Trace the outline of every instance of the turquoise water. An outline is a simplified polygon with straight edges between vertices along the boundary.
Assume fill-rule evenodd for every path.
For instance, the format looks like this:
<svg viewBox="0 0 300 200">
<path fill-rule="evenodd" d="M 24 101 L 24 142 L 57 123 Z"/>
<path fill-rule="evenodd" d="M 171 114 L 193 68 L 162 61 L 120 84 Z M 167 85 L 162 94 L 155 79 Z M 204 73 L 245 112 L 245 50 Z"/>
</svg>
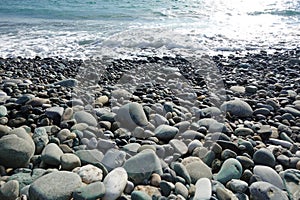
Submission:
<svg viewBox="0 0 300 200">
<path fill-rule="evenodd" d="M 293 48 L 299 44 L 300 28 L 300 2 L 287 0 L 173 0 L 59 0 L 0 0 L 0 57 L 22 56 L 29 57 L 39 56 L 43 57 L 54 56 L 84 59 L 91 56 L 132 56 L 142 54 L 179 54 L 196 55 L 204 52 L 215 53 L 275 48 L 280 49 Z"/>
</svg>

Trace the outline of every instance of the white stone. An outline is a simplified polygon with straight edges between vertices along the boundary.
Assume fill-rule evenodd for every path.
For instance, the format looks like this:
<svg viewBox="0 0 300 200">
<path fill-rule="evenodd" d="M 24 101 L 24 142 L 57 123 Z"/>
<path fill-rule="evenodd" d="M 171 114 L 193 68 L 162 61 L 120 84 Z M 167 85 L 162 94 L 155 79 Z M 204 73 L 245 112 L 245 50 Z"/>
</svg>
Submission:
<svg viewBox="0 0 300 200">
<path fill-rule="evenodd" d="M 209 200 L 211 198 L 212 192 L 212 188 L 211 181 L 207 178 L 202 178 L 197 181 L 195 186 L 196 188 L 195 194 L 193 200 Z"/>
<path fill-rule="evenodd" d="M 88 184 L 93 182 L 100 181 L 101 181 L 103 177 L 103 173 L 101 169 L 97 168 L 97 167 L 90 164 L 84 166 L 75 168 L 72 172 L 77 173 L 81 178 L 83 182 Z"/>
<path fill-rule="evenodd" d="M 127 184 L 128 175 L 124 168 L 120 167 L 118 167 L 110 172 L 104 179 L 103 183 L 104 183 L 106 190 L 106 192 L 102 200 L 115 200 L 119 197 L 120 197 L 124 190 Z"/>
</svg>

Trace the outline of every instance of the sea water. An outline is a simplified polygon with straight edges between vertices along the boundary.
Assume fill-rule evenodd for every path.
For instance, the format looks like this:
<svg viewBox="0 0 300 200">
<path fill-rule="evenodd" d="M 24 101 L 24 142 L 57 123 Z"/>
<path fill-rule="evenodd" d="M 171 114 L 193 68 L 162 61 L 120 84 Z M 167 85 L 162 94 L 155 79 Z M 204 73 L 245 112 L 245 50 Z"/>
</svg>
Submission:
<svg viewBox="0 0 300 200">
<path fill-rule="evenodd" d="M 0 57 L 13 57 L 17 56 L 30 57 L 56 57 L 84 59 L 91 57 L 118 57 L 144 55 L 195 55 L 205 53 L 236 52 L 275 49 L 287 49 L 297 47 L 300 43 L 300 1 L 294 0 L 0 0 Z"/>
</svg>

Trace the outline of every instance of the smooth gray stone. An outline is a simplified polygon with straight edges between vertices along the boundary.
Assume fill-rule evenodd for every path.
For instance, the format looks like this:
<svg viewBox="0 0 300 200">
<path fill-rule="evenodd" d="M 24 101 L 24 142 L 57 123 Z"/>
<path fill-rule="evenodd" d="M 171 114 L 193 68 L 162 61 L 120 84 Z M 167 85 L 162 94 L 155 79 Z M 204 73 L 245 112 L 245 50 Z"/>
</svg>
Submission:
<svg viewBox="0 0 300 200">
<path fill-rule="evenodd" d="M 32 183 L 29 189 L 29 199 L 32 200 L 67 200 L 71 199 L 72 195 L 72 194 L 75 190 L 81 186 L 82 182 L 81 183 L 81 178 L 76 174 L 71 172 L 61 171 L 56 171 L 58 172 L 53 172 L 45 175 L 39 178 Z"/>
<path fill-rule="evenodd" d="M 8 133 L 13 129 L 8 126 L 4 125 L 0 125 L 0 138 L 3 136 L 8 134 Z"/>
<path fill-rule="evenodd" d="M 182 195 L 186 200 L 187 196 L 188 198 L 189 192 L 187 188 L 184 184 L 180 182 L 176 182 L 175 185 L 175 190 L 174 188 L 175 194 L 180 195 Z"/>
<path fill-rule="evenodd" d="M 300 171 L 295 169 L 288 169 L 280 173 L 280 175 L 282 178 L 284 184 L 287 190 L 288 194 L 290 198 L 296 200 L 296 199 L 300 199 Z"/>
<path fill-rule="evenodd" d="M 268 182 L 281 189 L 283 189 L 285 188 L 283 184 L 283 182 L 281 178 L 277 172 L 273 169 L 271 167 L 259 165 L 256 165 L 253 170 L 254 175 L 256 175 L 260 177 L 262 181 Z"/>
<path fill-rule="evenodd" d="M 59 166 L 60 164 L 60 158 L 63 154 L 62 150 L 59 147 L 59 146 L 54 143 L 49 143 L 43 150 L 41 156 L 42 161 L 46 164 L 54 166 Z"/>
<path fill-rule="evenodd" d="M 161 192 L 163 196 L 167 196 L 166 197 L 170 195 L 173 189 L 175 189 L 175 185 L 171 182 L 170 182 L 163 180 L 162 180 L 159 185 L 160 185 Z"/>
<path fill-rule="evenodd" d="M 191 178 L 191 182 L 194 184 L 201 178 L 205 178 L 212 179 L 212 174 L 211 170 L 204 162 L 200 160 L 201 161 L 197 161 L 189 163 L 186 166 L 186 168 Z"/>
<path fill-rule="evenodd" d="M 35 146 L 33 141 L 29 134 L 22 128 L 16 128 L 9 132 L 9 135 L 6 135 L 0 138 L 0 165 L 7 167 L 17 168 L 24 167 L 28 164 L 35 151 Z"/>
<path fill-rule="evenodd" d="M 154 132 L 156 137 L 160 140 L 167 142 L 174 138 L 179 131 L 176 127 L 174 127 L 167 125 L 161 125 L 157 127 Z"/>
<path fill-rule="evenodd" d="M 57 124 L 59 124 L 62 118 L 64 112 L 64 108 L 62 107 L 53 107 L 46 109 L 45 114 L 48 118 L 53 119 L 53 121 Z"/>
<path fill-rule="evenodd" d="M 77 123 L 85 123 L 89 125 L 90 126 L 97 126 L 97 121 L 93 115 L 85 111 L 77 111 L 79 112 L 75 112 L 75 114 L 73 116 Z"/>
<path fill-rule="evenodd" d="M 68 79 L 64 80 L 53 83 L 55 85 L 59 85 L 65 87 L 76 87 L 78 83 L 79 82 L 75 79 Z"/>
<path fill-rule="evenodd" d="M 188 148 L 184 142 L 180 140 L 176 139 L 172 139 L 169 143 L 173 148 L 175 153 L 180 153 L 178 154 L 183 155 L 187 153 L 188 152 Z"/>
<path fill-rule="evenodd" d="M 204 119 L 200 119 L 197 123 L 200 125 L 198 126 L 203 126 L 207 128 L 208 131 L 213 133 L 216 132 L 222 132 L 226 131 L 226 126 L 222 123 L 221 123 L 216 120 L 212 118 L 202 118 Z"/>
<path fill-rule="evenodd" d="M 254 131 L 252 129 L 243 127 L 239 127 L 241 128 L 237 128 L 234 133 L 236 134 L 234 135 L 240 136 L 244 136 L 253 135 L 254 133 Z"/>
<path fill-rule="evenodd" d="M 225 162 L 223 163 L 221 168 L 217 175 L 216 175 L 214 179 L 224 184 L 231 180 L 232 179 L 239 179 L 241 176 L 243 171 L 242 166 L 239 161 L 233 158 L 228 158 L 230 159 L 225 160 Z"/>
<path fill-rule="evenodd" d="M 223 103 L 220 108 L 224 112 L 228 112 L 232 115 L 239 117 L 251 117 L 253 112 L 253 111 L 249 104 L 244 101 L 243 101 L 239 99 L 235 99 L 235 100 L 228 101 Z"/>
<path fill-rule="evenodd" d="M 160 160 L 152 149 L 146 149 L 141 152 L 130 158 L 126 161 L 125 162 L 123 166 L 127 172 L 130 179 L 134 184 L 141 184 L 148 180 L 151 176 L 152 173 L 156 173 L 160 175 L 162 175 L 162 169 Z"/>
<path fill-rule="evenodd" d="M 148 120 L 141 104 L 134 102 L 132 102 L 124 105 L 118 109 L 116 117 L 116 121 L 119 121 L 121 126 L 130 130 L 134 130 L 137 126 L 144 127 L 148 125 Z"/>
<path fill-rule="evenodd" d="M 83 186 L 79 188 L 74 191 L 72 197 L 73 195 L 74 200 L 95 200 L 103 197 L 106 191 L 105 189 L 105 185 L 102 182 L 98 181 L 99 182 L 94 182 L 89 184 L 85 186 Z"/>
<path fill-rule="evenodd" d="M 248 183 L 244 181 L 236 179 L 234 179 L 230 180 L 227 184 L 227 188 L 228 188 L 232 191 L 236 193 L 244 193 L 248 188 Z"/>
<path fill-rule="evenodd" d="M 126 160 L 126 153 L 124 151 L 120 151 L 116 149 L 109 149 L 105 154 L 101 162 L 109 171 L 118 167 L 121 167 L 124 163 Z"/>
<path fill-rule="evenodd" d="M 16 200 L 19 195 L 19 182 L 15 180 L 11 180 L 7 182 L 1 186 L 0 191 L 0 199 L 7 200 Z"/>
<path fill-rule="evenodd" d="M 286 107 L 281 109 L 284 110 L 286 112 L 291 114 L 296 117 L 300 117 L 300 111 L 294 108 L 290 107 Z"/>
<path fill-rule="evenodd" d="M 106 191 L 104 196 L 103 196 L 102 200 L 115 200 L 120 197 L 124 190 L 126 186 L 127 182 L 128 176 L 124 168 L 120 167 L 119 167 L 117 168 L 116 168 L 107 174 L 108 175 L 104 178 L 103 182 L 105 186 Z"/>
<path fill-rule="evenodd" d="M 262 148 L 258 150 L 253 154 L 253 160 L 255 164 L 260 165 L 264 165 L 272 167 L 274 167 L 276 163 L 276 160 L 274 156 L 270 150 L 266 148 Z"/>
<path fill-rule="evenodd" d="M 267 182 L 259 181 L 251 184 L 249 188 L 251 197 L 250 198 L 250 199 L 257 200 L 289 200 L 287 196 L 282 190 L 275 186 Z"/>
<path fill-rule="evenodd" d="M 270 138 L 269 140 L 272 144 L 276 145 L 280 145 L 285 148 L 289 149 L 293 144 L 287 141 L 276 139 L 274 138 Z"/>
<path fill-rule="evenodd" d="M 60 157 L 61 167 L 62 170 L 66 170 L 70 171 L 77 167 L 80 167 L 81 166 L 81 162 L 79 158 L 79 157 L 72 153 L 66 153 L 64 154 Z"/>
<path fill-rule="evenodd" d="M 131 194 L 131 200 L 152 200 L 152 198 L 146 193 L 142 191 L 133 191 Z"/>
<path fill-rule="evenodd" d="M 185 179 L 185 180 L 189 185 L 191 182 L 191 178 L 186 168 L 183 164 L 177 162 L 175 163 L 174 164 L 173 168 L 177 175 Z"/>
<path fill-rule="evenodd" d="M 76 155 L 80 158 L 82 165 L 91 164 L 100 163 L 102 160 L 104 156 L 103 153 L 96 149 L 92 150 L 79 150 L 75 152 L 75 156 Z"/>
<path fill-rule="evenodd" d="M 212 195 L 212 187 L 211 180 L 207 178 L 202 178 L 198 180 L 195 185 L 196 189 L 195 194 L 193 200 L 210 200 L 210 199 Z"/>
</svg>

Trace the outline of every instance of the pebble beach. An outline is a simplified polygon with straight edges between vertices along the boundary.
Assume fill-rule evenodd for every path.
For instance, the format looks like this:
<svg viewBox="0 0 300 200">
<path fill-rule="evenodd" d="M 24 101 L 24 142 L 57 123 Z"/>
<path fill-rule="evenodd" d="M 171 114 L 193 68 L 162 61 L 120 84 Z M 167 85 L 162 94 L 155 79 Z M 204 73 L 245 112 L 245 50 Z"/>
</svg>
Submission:
<svg viewBox="0 0 300 200">
<path fill-rule="evenodd" d="M 300 200 L 300 48 L 289 50 L 262 51 L 240 54 L 206 56 L 194 58 L 176 56 L 172 57 L 145 56 L 132 59 L 71 60 L 60 58 L 26 58 L 20 57 L 0 59 L 0 200 L 125 200 L 163 200 L 167 199 L 186 200 L 249 200 Z"/>
</svg>

